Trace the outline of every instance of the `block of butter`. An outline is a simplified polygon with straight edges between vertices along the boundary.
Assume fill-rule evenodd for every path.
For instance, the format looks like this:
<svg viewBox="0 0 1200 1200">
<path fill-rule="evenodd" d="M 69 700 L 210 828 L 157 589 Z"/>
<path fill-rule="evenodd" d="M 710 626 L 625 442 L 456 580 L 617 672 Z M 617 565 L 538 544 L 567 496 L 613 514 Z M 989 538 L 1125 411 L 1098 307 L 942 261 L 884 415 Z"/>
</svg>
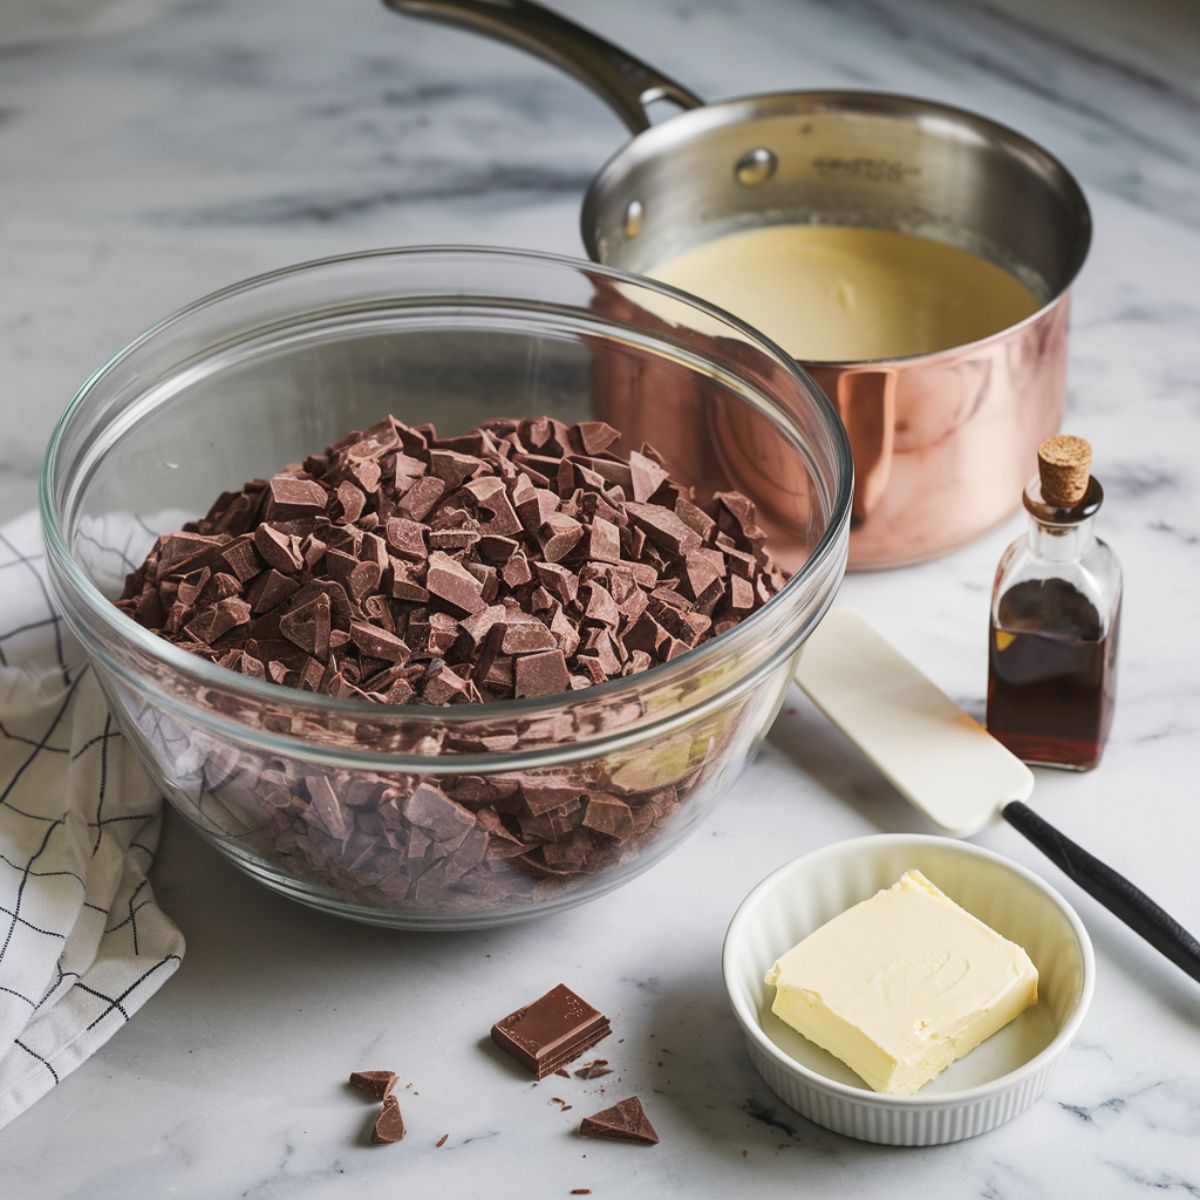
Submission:
<svg viewBox="0 0 1200 1200">
<path fill-rule="evenodd" d="M 844 1062 L 876 1092 L 910 1096 L 1036 1001 L 1038 973 L 1027 953 L 953 902 L 920 872 L 912 869 L 894 885 L 831 919 L 780 958 L 768 972 L 766 982 L 777 989 L 771 1011 L 794 1029 Z"/>
</svg>

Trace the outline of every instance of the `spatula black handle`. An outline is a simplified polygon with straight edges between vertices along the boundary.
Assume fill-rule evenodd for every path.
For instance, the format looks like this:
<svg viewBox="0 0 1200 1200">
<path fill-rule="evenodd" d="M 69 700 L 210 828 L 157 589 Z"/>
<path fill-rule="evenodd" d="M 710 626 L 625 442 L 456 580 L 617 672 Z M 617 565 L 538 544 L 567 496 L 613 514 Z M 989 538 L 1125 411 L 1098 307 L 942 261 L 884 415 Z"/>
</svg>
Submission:
<svg viewBox="0 0 1200 1200">
<path fill-rule="evenodd" d="M 1014 801 L 1005 805 L 1001 813 L 1007 821 L 1048 857 L 1077 884 L 1195 980 L 1200 981 L 1200 942 L 1176 920 L 1129 880 L 1071 840 L 1022 802 Z"/>
</svg>

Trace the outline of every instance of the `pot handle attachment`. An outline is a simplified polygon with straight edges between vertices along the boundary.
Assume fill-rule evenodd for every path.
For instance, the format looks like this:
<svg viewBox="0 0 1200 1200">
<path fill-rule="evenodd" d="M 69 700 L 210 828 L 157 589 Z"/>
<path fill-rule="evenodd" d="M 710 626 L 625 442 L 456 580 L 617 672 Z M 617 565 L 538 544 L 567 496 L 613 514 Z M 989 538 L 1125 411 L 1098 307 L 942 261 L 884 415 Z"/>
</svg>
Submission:
<svg viewBox="0 0 1200 1200">
<path fill-rule="evenodd" d="M 856 525 L 865 522 L 886 491 L 894 455 L 897 375 L 894 369 L 881 368 L 861 370 L 849 369 L 841 371 L 836 382 L 836 406 L 850 438 L 855 472 L 852 518 Z"/>
<path fill-rule="evenodd" d="M 517 46 L 569 72 L 599 95 L 635 135 L 650 127 L 649 104 L 666 99 L 687 110 L 704 104 L 694 93 L 612 43 L 530 0 L 383 0 L 386 6 L 398 13 L 420 17 L 481 33 Z"/>
</svg>

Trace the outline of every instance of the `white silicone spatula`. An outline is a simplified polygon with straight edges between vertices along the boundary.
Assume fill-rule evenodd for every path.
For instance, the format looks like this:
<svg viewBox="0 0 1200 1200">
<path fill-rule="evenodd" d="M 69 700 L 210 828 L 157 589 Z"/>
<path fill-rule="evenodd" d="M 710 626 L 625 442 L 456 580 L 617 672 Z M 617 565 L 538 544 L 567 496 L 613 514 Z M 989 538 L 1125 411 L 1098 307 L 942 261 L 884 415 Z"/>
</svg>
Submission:
<svg viewBox="0 0 1200 1200">
<path fill-rule="evenodd" d="M 823 713 L 866 755 L 910 802 L 954 836 L 972 836 L 998 815 L 1008 821 L 1085 890 L 1191 976 L 1200 982 L 1200 942 L 1131 882 L 1067 838 L 1022 802 L 1033 793 L 1034 774 L 925 676 L 861 616 L 845 609 L 829 612 L 806 643 L 797 673 L 798 683 Z"/>
</svg>

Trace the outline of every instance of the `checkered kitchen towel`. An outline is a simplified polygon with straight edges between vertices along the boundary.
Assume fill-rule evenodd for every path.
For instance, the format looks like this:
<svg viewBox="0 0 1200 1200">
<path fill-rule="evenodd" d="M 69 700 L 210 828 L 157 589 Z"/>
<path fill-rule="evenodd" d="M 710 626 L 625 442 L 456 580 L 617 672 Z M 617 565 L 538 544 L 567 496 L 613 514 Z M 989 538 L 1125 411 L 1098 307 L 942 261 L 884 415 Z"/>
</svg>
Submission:
<svg viewBox="0 0 1200 1200">
<path fill-rule="evenodd" d="M 177 969 L 185 948 L 181 934 L 157 906 L 147 877 L 160 832 L 162 800 L 115 726 L 90 669 L 53 608 L 44 573 L 39 525 L 32 514 L 0 528 L 0 1127 L 17 1116 L 107 1041 Z"/>
</svg>

